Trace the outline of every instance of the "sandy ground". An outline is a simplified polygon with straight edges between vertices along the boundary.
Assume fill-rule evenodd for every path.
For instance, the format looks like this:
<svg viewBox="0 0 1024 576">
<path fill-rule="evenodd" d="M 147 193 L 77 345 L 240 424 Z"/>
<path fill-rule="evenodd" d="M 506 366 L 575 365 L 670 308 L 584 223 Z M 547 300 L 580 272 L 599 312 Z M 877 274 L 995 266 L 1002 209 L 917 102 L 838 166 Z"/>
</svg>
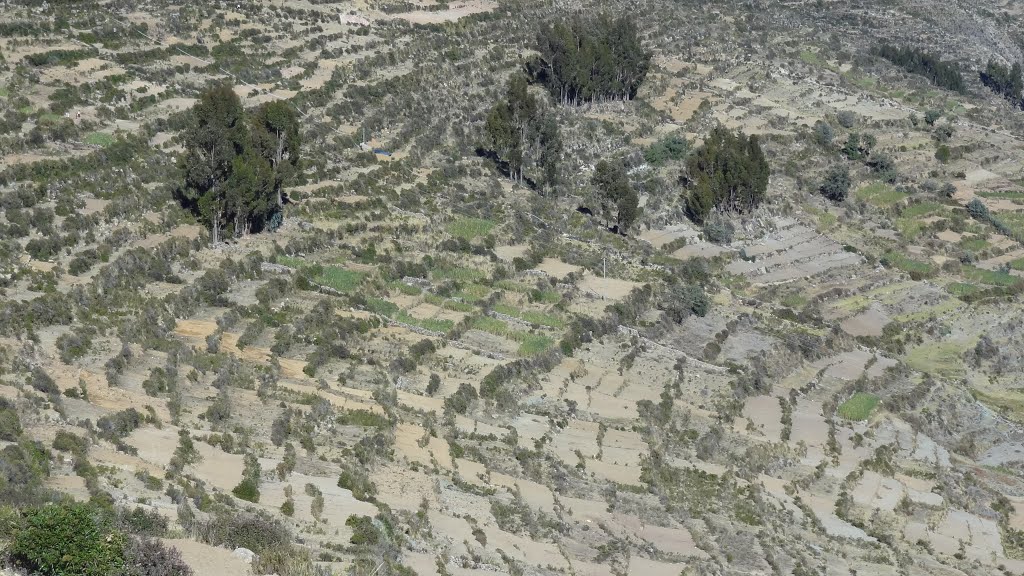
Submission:
<svg viewBox="0 0 1024 576">
<path fill-rule="evenodd" d="M 230 550 L 211 546 L 191 540 L 183 539 L 167 539 L 163 541 L 165 545 L 176 548 L 181 552 L 182 558 L 193 570 L 197 576 L 251 576 L 250 565 L 232 554 Z"/>
</svg>

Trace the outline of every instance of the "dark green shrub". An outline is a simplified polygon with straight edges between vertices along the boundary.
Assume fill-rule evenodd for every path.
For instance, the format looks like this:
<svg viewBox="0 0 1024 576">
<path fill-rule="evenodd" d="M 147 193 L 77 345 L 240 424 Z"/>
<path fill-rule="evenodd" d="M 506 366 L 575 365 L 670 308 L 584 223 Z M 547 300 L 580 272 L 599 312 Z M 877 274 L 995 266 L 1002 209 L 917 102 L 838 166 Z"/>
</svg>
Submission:
<svg viewBox="0 0 1024 576">
<path fill-rule="evenodd" d="M 168 528 L 168 519 L 157 511 L 138 506 L 131 510 L 119 510 L 117 517 L 117 527 L 124 532 L 139 536 L 162 537 L 166 535 Z"/>
<path fill-rule="evenodd" d="M 19 416 L 13 405 L 3 399 L 0 399 L 0 440 L 13 442 L 18 440 L 22 433 Z"/>
<path fill-rule="evenodd" d="M 350 490 L 355 498 L 362 501 L 374 502 L 376 493 L 376 487 L 363 469 L 346 469 L 340 474 L 338 482 L 339 487 Z"/>
<path fill-rule="evenodd" d="M 352 529 L 353 533 L 350 539 L 351 543 L 357 545 L 375 545 L 379 540 L 380 536 L 379 532 L 373 522 L 373 519 L 368 516 L 362 516 L 350 515 L 346 521 L 346 525 Z"/>
<path fill-rule="evenodd" d="M 231 491 L 235 496 L 240 499 L 255 503 L 259 502 L 260 493 L 256 482 L 250 478 L 245 478 Z"/>
<path fill-rule="evenodd" d="M 96 424 L 98 430 L 101 437 L 111 441 L 117 441 L 129 435 L 133 431 L 142 425 L 144 421 L 144 416 L 132 407 L 115 413 L 106 415 L 100 418 Z"/>
<path fill-rule="evenodd" d="M 851 187 L 852 183 L 849 170 L 846 166 L 841 165 L 837 165 L 832 167 L 827 171 L 819 190 L 824 197 L 834 202 L 841 202 L 845 200 Z"/>
<path fill-rule="evenodd" d="M 52 444 L 53 449 L 63 452 L 68 452 L 78 456 L 86 453 L 88 449 L 88 440 L 73 433 L 63 430 L 59 430 L 56 435 Z"/>
<path fill-rule="evenodd" d="M 24 528 L 15 534 L 9 551 L 12 559 L 16 565 L 43 575 L 56 576 L 108 576 L 121 573 L 125 565 L 124 548 L 125 540 L 124 535 L 114 529 L 110 517 L 103 511 L 89 504 L 65 502 L 32 510 L 26 516 Z"/>
<path fill-rule="evenodd" d="M 426 388 L 426 395 L 433 396 L 439 389 L 441 384 L 441 380 L 438 374 L 432 373 L 429 379 L 428 384 Z"/>
<path fill-rule="evenodd" d="M 28 384 L 36 390 L 45 394 L 58 394 L 60 391 L 53 379 L 40 367 L 34 367 L 28 379 Z"/>
</svg>

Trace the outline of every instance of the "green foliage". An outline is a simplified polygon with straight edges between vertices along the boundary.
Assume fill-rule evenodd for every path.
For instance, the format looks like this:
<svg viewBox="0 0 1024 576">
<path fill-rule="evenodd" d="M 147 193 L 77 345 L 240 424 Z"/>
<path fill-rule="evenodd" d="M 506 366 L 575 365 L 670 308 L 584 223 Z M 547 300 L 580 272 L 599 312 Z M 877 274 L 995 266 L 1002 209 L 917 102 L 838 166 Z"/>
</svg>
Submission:
<svg viewBox="0 0 1024 576">
<path fill-rule="evenodd" d="M 562 150 L 562 143 L 558 126 L 553 116 L 529 90 L 525 77 L 517 73 L 511 76 L 504 99 L 495 104 L 488 116 L 485 125 L 486 147 L 496 155 L 500 166 L 507 172 L 510 178 L 520 183 L 525 182 L 525 168 L 535 167 L 546 185 L 553 186 L 557 179 L 557 163 Z"/>
<path fill-rule="evenodd" d="M 358 289 L 363 280 L 365 275 L 363 273 L 336 267 L 326 267 L 320 275 L 316 276 L 315 281 L 320 284 L 327 286 L 342 293 L 350 293 Z"/>
<path fill-rule="evenodd" d="M 279 225 L 283 201 L 281 189 L 298 165 L 300 144 L 297 116 L 288 104 L 276 101 L 263 105 L 248 117 L 231 85 L 219 84 L 205 91 L 191 111 L 188 125 L 182 137 L 187 147 L 180 164 L 185 180 L 174 192 L 181 204 L 195 213 L 210 227 L 213 242 L 220 241 L 222 228 L 237 236 Z"/>
<path fill-rule="evenodd" d="M 876 206 L 883 207 L 887 207 L 892 206 L 906 199 L 907 195 L 886 184 L 876 182 L 860 188 L 855 193 L 856 197 Z"/>
<path fill-rule="evenodd" d="M 363 468 L 347 468 L 341 472 L 337 485 L 352 492 L 353 496 L 358 500 L 370 502 L 374 502 L 377 489 Z"/>
<path fill-rule="evenodd" d="M 84 139 L 85 143 L 95 145 L 106 147 L 114 143 L 115 139 L 112 135 L 104 132 L 92 132 L 87 134 Z"/>
<path fill-rule="evenodd" d="M 618 99 L 627 100 L 634 98 L 649 69 L 652 54 L 642 47 L 636 22 L 625 16 L 615 19 L 603 14 L 592 18 L 576 17 L 568 22 L 563 21 L 543 26 L 538 34 L 537 49 L 539 56 L 528 63 L 527 68 L 532 78 L 546 86 L 553 98 L 564 104 L 578 105 L 589 101 Z"/>
<path fill-rule="evenodd" d="M 849 192 L 852 182 L 850 176 L 849 169 L 843 165 L 834 165 L 827 171 L 819 190 L 824 197 L 834 202 L 841 202 L 845 200 Z"/>
<path fill-rule="evenodd" d="M 144 416 L 132 407 L 115 413 L 106 415 L 97 420 L 96 425 L 100 436 L 111 441 L 119 440 L 127 436 L 133 431 L 142 425 L 144 421 Z"/>
<path fill-rule="evenodd" d="M 1024 91 L 1024 80 L 1020 63 L 1015 63 L 1009 67 L 990 59 L 985 70 L 980 72 L 980 78 L 984 84 L 997 94 L 1002 96 L 1017 106 L 1022 106 L 1022 91 Z"/>
<path fill-rule="evenodd" d="M 493 221 L 479 218 L 461 218 L 448 225 L 448 232 L 455 237 L 471 240 L 485 236 L 497 225 Z"/>
<path fill-rule="evenodd" d="M 65 430 L 58 430 L 51 446 L 56 450 L 71 453 L 75 455 L 84 455 L 88 449 L 88 440 Z"/>
<path fill-rule="evenodd" d="M 373 519 L 368 516 L 362 516 L 350 515 L 345 523 L 353 532 L 349 542 L 355 545 L 364 545 L 371 546 L 377 544 L 380 538 L 380 534 L 373 522 Z"/>
<path fill-rule="evenodd" d="M 702 146 L 689 156 L 687 163 L 690 191 L 687 201 L 687 214 L 694 222 L 702 223 L 713 209 L 725 211 L 748 211 L 756 207 L 765 198 L 769 176 L 769 167 L 756 135 L 746 136 L 742 132 L 734 133 L 720 126 L 713 129 Z"/>
<path fill-rule="evenodd" d="M 479 396 L 477 390 L 472 386 L 466 383 L 461 383 L 455 393 L 445 399 L 444 404 L 445 408 L 450 410 L 456 414 L 465 414 L 468 410 L 470 406 Z"/>
<path fill-rule="evenodd" d="M 629 182 L 624 165 L 619 161 L 611 162 L 602 159 L 596 166 L 590 183 L 595 189 L 600 205 L 600 212 L 606 223 L 614 219 L 617 231 L 624 234 L 632 227 L 639 215 L 639 197 Z"/>
<path fill-rule="evenodd" d="M 656 166 L 660 166 L 671 161 L 678 161 L 684 159 L 689 152 L 690 148 L 690 143 L 686 138 L 679 134 L 671 134 L 653 143 L 643 151 L 644 158 L 647 163 Z"/>
<path fill-rule="evenodd" d="M 111 519 L 105 511 L 89 504 L 65 502 L 29 511 L 26 516 L 23 528 L 15 534 L 9 552 L 15 564 L 43 575 L 54 576 L 108 576 L 121 573 L 125 565 L 124 549 L 125 537 L 113 528 Z"/>
<path fill-rule="evenodd" d="M 58 394 L 60 391 L 53 379 L 39 366 L 33 368 L 28 378 L 28 384 L 36 390 L 45 394 Z"/>
<path fill-rule="evenodd" d="M 893 251 L 885 254 L 882 259 L 883 263 L 907 272 L 912 278 L 917 280 L 932 276 L 936 272 L 932 264 L 910 258 L 898 252 Z"/>
<path fill-rule="evenodd" d="M 877 55 L 901 67 L 909 72 L 924 76 L 937 86 L 961 93 L 966 92 L 966 86 L 959 67 L 955 62 L 943 61 L 939 58 L 922 50 L 908 46 L 900 47 L 885 44 L 872 51 Z"/>
<path fill-rule="evenodd" d="M 260 494 L 257 483 L 256 481 L 250 478 L 244 478 L 236 487 L 232 489 L 232 493 L 239 499 L 255 503 L 258 503 L 260 498 Z"/>
<path fill-rule="evenodd" d="M 866 420 L 872 411 L 879 402 L 879 398 L 871 394 L 861 392 L 857 392 L 850 398 L 841 404 L 838 408 L 839 415 L 845 419 L 855 421 Z"/>
<path fill-rule="evenodd" d="M 20 422 L 19 416 L 13 404 L 5 399 L 0 398 L 0 441 L 16 442 L 22 434 L 22 428 Z"/>
<path fill-rule="evenodd" d="M 429 378 L 428 384 L 426 388 L 426 394 L 429 396 L 433 396 L 439 390 L 441 383 L 440 376 L 435 373 L 432 373 Z"/>
<path fill-rule="evenodd" d="M 676 322 L 681 322 L 691 315 L 705 316 L 710 309 L 711 301 L 701 286 L 692 284 L 676 283 L 669 288 L 664 297 L 661 308 Z"/>
</svg>

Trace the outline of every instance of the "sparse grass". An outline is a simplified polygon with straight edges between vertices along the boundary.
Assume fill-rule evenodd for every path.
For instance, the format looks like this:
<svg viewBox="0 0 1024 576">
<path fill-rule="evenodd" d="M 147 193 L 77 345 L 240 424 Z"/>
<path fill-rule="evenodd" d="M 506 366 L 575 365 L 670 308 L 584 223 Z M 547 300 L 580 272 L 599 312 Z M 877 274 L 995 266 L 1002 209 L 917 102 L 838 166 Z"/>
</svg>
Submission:
<svg viewBox="0 0 1024 576">
<path fill-rule="evenodd" d="M 909 273 L 915 276 L 926 277 L 935 274 L 935 268 L 931 263 L 917 260 L 908 257 L 902 254 L 893 251 L 885 254 L 884 259 L 886 263 L 891 266 Z"/>
<path fill-rule="evenodd" d="M 938 317 L 952 312 L 960 307 L 963 303 L 954 298 L 942 301 L 938 304 L 896 316 L 893 320 L 897 322 L 907 323 L 921 321 L 934 317 Z"/>
<path fill-rule="evenodd" d="M 975 282 L 989 285 L 1006 287 L 1016 285 L 1024 281 L 1023 279 L 1005 272 L 981 269 L 971 266 L 964 266 L 961 270 L 964 277 Z"/>
<path fill-rule="evenodd" d="M 913 369 L 949 379 L 959 379 L 964 376 L 965 370 L 962 360 L 962 356 L 965 349 L 963 345 L 955 342 L 938 342 L 921 345 L 911 350 L 906 356 L 906 363 Z"/>
<path fill-rule="evenodd" d="M 782 304 L 790 308 L 799 309 L 806 305 L 808 301 L 807 297 L 800 293 L 792 293 L 783 297 L 781 301 Z"/>
<path fill-rule="evenodd" d="M 104 147 L 108 146 L 114 143 L 115 139 L 113 135 L 103 132 L 91 132 L 85 136 L 84 140 L 87 144 L 103 146 Z"/>
<path fill-rule="evenodd" d="M 881 207 L 890 207 L 906 199 L 907 195 L 896 190 L 887 184 L 876 182 L 862 187 L 855 192 L 856 197 L 874 205 Z"/>
<path fill-rule="evenodd" d="M 380 298 L 368 297 L 366 299 L 367 307 L 370 311 L 384 316 L 391 317 L 399 312 L 399 307 L 392 302 Z"/>
<path fill-rule="evenodd" d="M 991 245 L 989 243 L 985 238 L 977 236 L 963 237 L 959 242 L 959 246 L 965 250 L 973 252 L 978 252 L 987 248 Z"/>
<path fill-rule="evenodd" d="M 281 265 L 286 266 L 297 269 L 302 267 L 306 263 L 303 259 L 285 255 L 278 255 L 275 259 L 276 263 Z"/>
<path fill-rule="evenodd" d="M 818 53 L 807 50 L 802 50 L 799 54 L 799 58 L 805 63 L 812 66 L 823 66 L 824 62 Z"/>
<path fill-rule="evenodd" d="M 491 294 L 492 290 L 490 287 L 478 284 L 470 284 L 462 287 L 455 295 L 463 300 L 467 302 L 475 302 L 485 298 Z"/>
<path fill-rule="evenodd" d="M 917 218 L 898 218 L 895 223 L 895 227 L 900 236 L 906 240 L 911 241 L 915 240 L 921 233 L 925 225 Z"/>
<path fill-rule="evenodd" d="M 872 394 L 857 392 L 850 398 L 841 404 L 838 408 L 838 412 L 841 417 L 847 420 L 856 421 L 866 420 L 879 402 L 879 397 Z"/>
<path fill-rule="evenodd" d="M 1012 261 L 1008 263 L 1011 269 L 1020 271 L 1024 269 L 1024 258 L 1020 258 Z"/>
<path fill-rule="evenodd" d="M 858 313 L 868 308 L 873 301 L 864 295 L 856 295 L 850 297 L 838 300 L 831 304 L 834 309 L 851 313 Z"/>
<path fill-rule="evenodd" d="M 461 302 L 432 294 L 427 294 L 424 299 L 427 302 L 446 309 L 462 312 L 469 313 L 473 312 L 476 308 L 471 304 L 465 302 Z"/>
<path fill-rule="evenodd" d="M 554 341 L 549 337 L 544 335 L 525 333 L 517 333 L 515 339 L 521 343 L 517 352 L 520 356 L 532 356 L 545 351 L 553 345 Z"/>
<path fill-rule="evenodd" d="M 422 294 L 422 289 L 416 286 L 410 285 L 400 281 L 395 281 L 390 283 L 391 288 L 403 294 L 410 296 L 417 296 Z"/>
<path fill-rule="evenodd" d="M 314 280 L 321 284 L 343 293 L 351 293 L 359 287 L 365 276 L 363 273 L 336 267 L 325 267 L 323 273 Z"/>
<path fill-rule="evenodd" d="M 921 218 L 943 209 L 943 205 L 938 203 L 928 201 L 930 202 L 919 202 L 906 207 L 901 213 L 901 218 Z"/>
<path fill-rule="evenodd" d="M 487 275 L 482 271 L 478 269 L 465 267 L 450 267 L 448 268 L 436 268 L 432 270 L 430 274 L 432 279 L 437 280 L 450 280 L 468 283 L 476 283 Z"/>
<path fill-rule="evenodd" d="M 522 310 L 503 304 L 498 304 L 493 307 L 494 311 L 503 314 L 517 318 L 530 323 L 556 328 L 560 328 L 564 327 L 565 323 L 560 317 L 540 311 Z"/>
<path fill-rule="evenodd" d="M 448 228 L 448 232 L 454 236 L 470 240 L 485 236 L 496 226 L 495 222 L 489 220 L 477 218 L 462 218 L 449 224 Z"/>
<path fill-rule="evenodd" d="M 995 409 L 1005 417 L 1020 423 L 1024 423 L 1024 396 L 1019 389 L 996 392 L 986 392 L 973 388 L 971 391 L 972 396 L 980 402 Z"/>
<path fill-rule="evenodd" d="M 949 293 L 957 297 L 969 296 L 976 293 L 983 291 L 984 289 L 976 284 L 960 282 L 952 282 L 945 287 Z"/>
<path fill-rule="evenodd" d="M 1005 190 L 1001 191 L 982 191 L 976 192 L 977 195 L 987 199 L 1005 199 L 1017 204 L 1024 204 L 1024 191 L 1012 191 Z"/>
<path fill-rule="evenodd" d="M 511 331 L 506 323 L 496 318 L 489 316 L 479 316 L 473 319 L 471 326 L 475 329 L 501 336 L 508 336 Z"/>
</svg>

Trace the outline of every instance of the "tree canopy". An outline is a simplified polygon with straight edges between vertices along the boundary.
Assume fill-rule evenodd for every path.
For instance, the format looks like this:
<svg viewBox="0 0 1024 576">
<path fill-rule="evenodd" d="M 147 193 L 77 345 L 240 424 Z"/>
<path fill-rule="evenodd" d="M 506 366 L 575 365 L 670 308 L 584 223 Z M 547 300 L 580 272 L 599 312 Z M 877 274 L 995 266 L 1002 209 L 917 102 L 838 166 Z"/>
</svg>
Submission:
<svg viewBox="0 0 1024 576">
<path fill-rule="evenodd" d="M 1022 78 L 1022 68 L 1018 62 L 1009 67 L 998 63 L 993 60 L 989 60 L 985 70 L 979 73 L 982 82 L 994 92 L 1004 97 L 1015 105 L 1020 106 L 1024 105 L 1022 101 L 1022 92 L 1024 92 L 1024 78 Z"/>
<path fill-rule="evenodd" d="M 538 173 L 535 177 L 550 187 L 557 182 L 557 168 L 562 149 L 562 144 L 557 123 L 548 110 L 530 91 L 525 77 L 521 74 L 513 74 L 509 81 L 505 97 L 495 104 L 487 118 L 485 126 L 486 146 L 506 165 L 510 178 L 520 183 L 524 181 L 526 168 L 535 168 Z"/>
<path fill-rule="evenodd" d="M 908 46 L 898 47 L 887 45 L 882 45 L 874 50 L 877 55 L 901 67 L 909 72 L 924 76 L 937 86 L 962 93 L 966 91 L 966 87 L 959 66 L 954 62 L 943 61 L 939 58 L 922 50 Z"/>
<path fill-rule="evenodd" d="M 627 17 L 612 18 L 606 14 L 590 18 L 576 17 L 569 21 L 562 21 L 544 25 L 538 34 L 537 45 L 538 56 L 527 63 L 527 71 L 533 79 L 547 87 L 553 98 L 564 104 L 578 105 L 585 102 L 605 100 L 629 100 L 634 98 L 650 67 L 651 53 L 643 48 L 635 22 Z"/>
<path fill-rule="evenodd" d="M 632 227 L 639 215 L 639 197 L 629 182 L 624 165 L 620 162 L 611 162 L 602 159 L 596 166 L 591 182 L 595 189 L 600 203 L 601 214 L 607 224 L 614 220 L 618 231 L 624 234 Z"/>
<path fill-rule="evenodd" d="M 211 230 L 211 239 L 215 244 L 223 237 L 222 232 L 235 236 L 280 226 L 283 202 L 282 189 L 287 180 L 294 175 L 300 158 L 301 140 L 297 117 L 293 109 L 284 102 L 265 103 L 251 113 L 247 113 L 230 85 L 218 84 L 205 91 L 192 109 L 184 135 L 186 151 L 179 164 L 185 178 L 174 193 L 179 201 L 199 217 Z"/>
<path fill-rule="evenodd" d="M 731 212 L 749 211 L 758 205 L 765 198 L 770 172 L 769 166 L 756 135 L 748 136 L 741 132 L 733 132 L 720 126 L 712 130 L 702 146 L 687 158 L 687 181 L 690 191 L 687 201 L 687 211 L 690 218 L 696 222 L 703 222 L 712 210 Z"/>
</svg>

